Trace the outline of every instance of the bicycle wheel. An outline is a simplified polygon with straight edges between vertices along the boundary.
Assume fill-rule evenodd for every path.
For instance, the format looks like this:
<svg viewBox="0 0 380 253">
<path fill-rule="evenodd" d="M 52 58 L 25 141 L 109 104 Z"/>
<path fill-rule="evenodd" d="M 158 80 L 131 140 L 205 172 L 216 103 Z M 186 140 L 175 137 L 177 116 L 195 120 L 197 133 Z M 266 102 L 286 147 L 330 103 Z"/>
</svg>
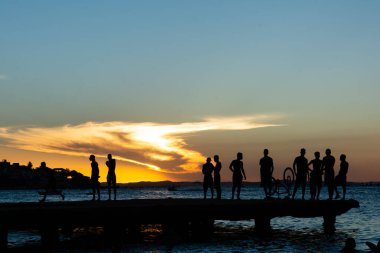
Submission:
<svg viewBox="0 0 380 253">
<path fill-rule="evenodd" d="M 293 169 L 289 167 L 288 167 L 284 170 L 283 175 L 283 181 L 286 186 L 290 189 L 293 184 L 294 184 L 294 180 L 295 176 Z"/>
</svg>

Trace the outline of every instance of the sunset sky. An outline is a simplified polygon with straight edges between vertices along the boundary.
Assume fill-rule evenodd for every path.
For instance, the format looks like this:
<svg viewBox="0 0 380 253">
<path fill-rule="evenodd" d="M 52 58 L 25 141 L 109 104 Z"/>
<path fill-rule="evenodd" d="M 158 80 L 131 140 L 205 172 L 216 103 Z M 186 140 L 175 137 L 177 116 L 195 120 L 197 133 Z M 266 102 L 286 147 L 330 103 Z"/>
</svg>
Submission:
<svg viewBox="0 0 380 253">
<path fill-rule="evenodd" d="M 292 165 L 301 148 L 306 148 L 306 157 L 311 160 L 315 151 L 323 152 L 330 147 L 337 160 L 335 171 L 339 169 L 338 155 L 345 153 L 350 164 L 348 181 L 380 181 L 380 1 L 201 1 L 153 0 L 119 1 L 15 1 L 0 1 L 0 159 L 27 164 L 30 160 L 36 167 L 44 160 L 48 166 L 74 169 L 90 176 L 89 154 L 96 154 L 100 166 L 102 182 L 106 180 L 105 156 L 111 152 L 117 160 L 117 176 L 119 182 L 172 180 L 177 181 L 202 181 L 201 166 L 209 155 L 219 154 L 222 162 L 222 181 L 232 181 L 228 165 L 238 152 L 242 152 L 248 181 L 259 181 L 259 163 L 264 148 L 268 148 L 275 164 L 275 177 L 280 177 L 284 168 Z"/>
</svg>

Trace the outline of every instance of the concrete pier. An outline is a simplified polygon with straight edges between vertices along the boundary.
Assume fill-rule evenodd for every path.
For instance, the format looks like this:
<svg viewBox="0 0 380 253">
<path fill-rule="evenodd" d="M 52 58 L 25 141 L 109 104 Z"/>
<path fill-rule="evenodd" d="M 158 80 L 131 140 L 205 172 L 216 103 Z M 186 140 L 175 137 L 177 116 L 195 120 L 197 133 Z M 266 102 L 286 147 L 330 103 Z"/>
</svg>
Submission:
<svg viewBox="0 0 380 253">
<path fill-rule="evenodd" d="M 163 224 L 167 230 L 178 230 L 184 233 L 188 231 L 208 233 L 212 233 L 214 220 L 255 220 L 255 229 L 259 232 L 264 232 L 270 230 L 270 222 L 271 218 L 288 216 L 301 218 L 312 217 L 324 217 L 324 226 L 326 232 L 331 232 L 335 230 L 335 224 L 336 216 L 343 214 L 353 208 L 359 207 L 359 202 L 355 200 L 322 201 L 310 200 L 213 200 L 189 199 L 141 199 L 139 200 L 102 201 L 61 202 L 33 203 L 0 203 L 0 247 L 6 247 L 8 229 L 40 229 L 42 237 L 40 241 L 44 244 L 54 244 L 58 238 L 57 233 L 58 229 L 85 227 L 104 227 L 111 234 L 118 233 L 129 228 L 134 228 L 142 224 Z"/>
</svg>

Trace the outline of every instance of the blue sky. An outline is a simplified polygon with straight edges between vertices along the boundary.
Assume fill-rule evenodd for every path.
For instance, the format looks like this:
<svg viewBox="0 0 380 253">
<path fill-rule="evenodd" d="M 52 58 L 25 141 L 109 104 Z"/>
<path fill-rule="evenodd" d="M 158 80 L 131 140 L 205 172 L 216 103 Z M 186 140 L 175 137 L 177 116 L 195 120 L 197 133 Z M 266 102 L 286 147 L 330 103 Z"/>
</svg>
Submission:
<svg viewBox="0 0 380 253">
<path fill-rule="evenodd" d="M 3 127 L 26 126 L 47 127 L 82 124 L 90 121 L 103 122 L 117 121 L 171 123 L 196 122 L 209 117 L 230 117 L 263 114 L 284 116 L 274 123 L 286 125 L 274 135 L 269 133 L 259 137 L 243 132 L 239 133 L 238 145 L 249 138 L 248 145 L 254 147 L 258 139 L 263 138 L 262 143 L 254 155 L 259 156 L 266 140 L 269 146 L 278 147 L 281 140 L 293 145 L 292 153 L 282 163 L 292 160 L 300 145 L 314 143 L 316 138 L 323 140 L 340 139 L 330 145 L 353 138 L 358 140 L 343 144 L 364 147 L 352 153 L 359 161 L 368 151 L 364 148 L 371 139 L 372 164 L 377 164 L 375 157 L 379 138 L 378 131 L 380 124 L 378 95 L 380 91 L 380 49 L 379 16 L 380 2 L 376 1 L 1 1 L 0 6 L 0 107 Z M 195 149 L 206 155 L 212 151 L 210 135 L 206 135 L 204 145 L 194 140 Z M 229 137 L 223 134 L 217 139 Z"/>
</svg>

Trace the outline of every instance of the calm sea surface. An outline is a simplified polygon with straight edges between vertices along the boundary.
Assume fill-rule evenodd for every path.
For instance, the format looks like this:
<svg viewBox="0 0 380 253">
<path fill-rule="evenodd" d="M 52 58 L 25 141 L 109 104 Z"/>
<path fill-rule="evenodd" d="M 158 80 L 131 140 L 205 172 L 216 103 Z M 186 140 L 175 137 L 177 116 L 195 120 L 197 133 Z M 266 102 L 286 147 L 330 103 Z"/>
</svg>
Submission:
<svg viewBox="0 0 380 253">
<path fill-rule="evenodd" d="M 323 234 L 323 218 L 309 218 L 305 219 L 291 218 L 280 218 L 272 219 L 271 223 L 273 230 L 272 235 L 264 237 L 253 234 L 254 221 L 235 222 L 225 221 L 215 221 L 215 234 L 209 239 L 204 241 L 182 240 L 170 241 L 160 239 L 160 227 L 156 226 L 146 227 L 143 231 L 143 239 L 139 242 L 126 242 L 120 252 L 339 252 L 342 248 L 347 237 L 355 238 L 359 252 L 369 252 L 364 242 L 368 241 L 377 242 L 380 238 L 380 203 L 378 199 L 380 195 L 380 186 L 350 186 L 347 192 L 347 198 L 352 198 L 360 201 L 360 208 L 352 209 L 347 213 L 337 217 L 336 233 L 332 235 Z M 201 186 L 193 186 L 179 187 L 177 191 L 169 191 L 165 188 L 146 188 L 132 189 L 124 188 L 118 189 L 118 199 L 169 198 L 201 198 L 203 193 Z M 111 252 L 111 248 L 105 246 L 99 247 L 88 246 L 88 243 L 74 243 L 82 240 L 81 235 L 88 240 L 89 231 L 84 232 L 79 229 L 73 237 L 62 237 L 60 245 L 52 252 Z M 36 231 L 10 231 L 9 238 L 9 246 L 13 249 L 31 248 L 39 246 L 40 236 Z M 0 195 L 0 202 L 35 202 L 40 199 L 36 190 L 17 190 L 7 191 L 1 190 Z M 242 199 L 262 199 L 264 196 L 261 188 L 254 186 L 247 186 L 242 189 Z M 66 201 L 74 201 L 90 199 L 89 190 L 65 190 Z M 230 188 L 224 187 L 223 198 L 231 198 Z M 61 201 L 57 196 L 48 196 L 47 201 Z M 107 192 L 103 189 L 102 194 L 103 199 L 107 199 Z M 326 188 L 323 188 L 322 200 L 326 198 Z M 97 230 L 91 235 L 96 238 Z"/>
</svg>

